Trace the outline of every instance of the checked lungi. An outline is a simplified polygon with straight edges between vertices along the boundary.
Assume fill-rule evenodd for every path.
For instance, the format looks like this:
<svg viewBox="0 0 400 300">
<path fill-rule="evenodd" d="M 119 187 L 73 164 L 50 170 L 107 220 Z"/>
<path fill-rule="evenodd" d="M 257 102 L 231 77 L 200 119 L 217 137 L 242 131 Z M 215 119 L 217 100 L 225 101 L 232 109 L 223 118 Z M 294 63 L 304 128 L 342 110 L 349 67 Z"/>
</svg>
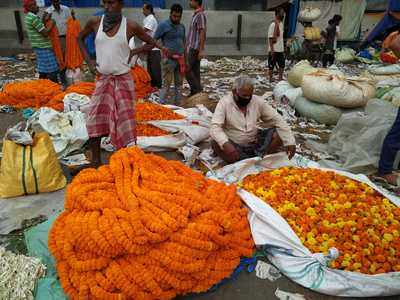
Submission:
<svg viewBox="0 0 400 300">
<path fill-rule="evenodd" d="M 135 95 L 134 88 L 134 82 L 130 73 L 120 75 L 100 75 L 96 82 L 96 86 L 92 98 L 87 120 L 87 129 L 90 138 L 106 136 L 110 135 L 111 143 L 118 149 L 125 147 L 130 144 L 136 142 L 136 128 L 134 104 Z"/>
<path fill-rule="evenodd" d="M 33 48 L 34 51 L 36 55 L 37 65 L 37 70 L 39 73 L 43 73 L 48 74 L 53 73 L 59 71 L 59 67 L 57 62 L 56 57 L 52 49 L 50 48 Z"/>
</svg>

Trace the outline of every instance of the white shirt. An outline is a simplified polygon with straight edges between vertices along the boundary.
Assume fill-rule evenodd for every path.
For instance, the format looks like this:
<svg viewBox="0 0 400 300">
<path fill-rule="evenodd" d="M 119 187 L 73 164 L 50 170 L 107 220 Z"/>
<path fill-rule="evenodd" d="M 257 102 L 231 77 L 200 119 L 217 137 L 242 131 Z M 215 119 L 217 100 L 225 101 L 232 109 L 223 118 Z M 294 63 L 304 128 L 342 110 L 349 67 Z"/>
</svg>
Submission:
<svg viewBox="0 0 400 300">
<path fill-rule="evenodd" d="M 68 18 L 71 17 L 71 13 L 69 8 L 67 6 L 61 5 L 60 6 L 60 12 L 56 11 L 53 5 L 52 5 L 46 9 L 46 13 L 52 14 L 52 18 L 55 22 L 60 36 L 62 35 L 66 35 L 67 23 Z"/>
<path fill-rule="evenodd" d="M 337 48 L 337 43 L 338 37 L 340 34 L 340 27 L 338 26 L 336 26 L 336 33 L 334 41 L 334 50 L 338 49 Z"/>
<path fill-rule="evenodd" d="M 153 38 L 157 29 L 158 25 L 158 23 L 154 15 L 153 14 L 149 14 L 143 21 L 143 27 L 148 30 L 147 33 L 147 34 Z M 156 48 L 151 49 L 154 51 L 158 51 L 160 49 Z"/>
<path fill-rule="evenodd" d="M 98 29 L 95 40 L 96 56 L 97 70 L 104 75 L 120 75 L 128 73 L 130 70 L 130 65 L 128 65 L 128 61 L 130 53 L 130 50 L 127 37 L 127 21 L 126 17 L 123 17 L 118 31 L 114 36 L 110 37 L 103 31 L 103 24 L 104 16 L 102 16 L 99 28 Z"/>
<path fill-rule="evenodd" d="M 295 139 L 289 126 L 279 113 L 273 108 L 261 97 L 254 95 L 247 107 L 246 115 L 239 109 L 234 100 L 231 92 L 219 101 L 212 118 L 210 133 L 211 138 L 216 141 L 221 148 L 224 144 L 230 140 L 240 145 L 248 145 L 256 140 L 258 129 L 257 123 L 261 119 L 268 128 L 275 128 L 285 146 L 291 145 L 295 145 Z"/>
<path fill-rule="evenodd" d="M 274 51 L 277 52 L 284 52 L 284 42 L 283 37 L 284 31 L 283 22 L 280 22 L 279 24 L 280 34 L 276 42 L 273 46 L 274 46 Z M 268 34 L 268 42 L 269 44 L 269 39 L 274 37 L 275 26 L 275 22 L 272 22 L 269 27 Z M 269 51 L 271 51 L 271 44 L 269 47 Z"/>
</svg>

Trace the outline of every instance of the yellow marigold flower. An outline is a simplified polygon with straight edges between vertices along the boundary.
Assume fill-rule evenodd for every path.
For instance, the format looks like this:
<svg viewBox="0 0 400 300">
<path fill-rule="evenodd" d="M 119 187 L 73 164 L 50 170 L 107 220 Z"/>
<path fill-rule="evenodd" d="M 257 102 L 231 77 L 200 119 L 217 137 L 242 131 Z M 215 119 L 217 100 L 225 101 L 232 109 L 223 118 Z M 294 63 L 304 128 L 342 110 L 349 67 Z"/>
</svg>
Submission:
<svg viewBox="0 0 400 300">
<path fill-rule="evenodd" d="M 384 240 L 388 241 L 389 242 L 393 241 L 393 235 L 388 233 L 385 233 L 383 236 Z"/>
</svg>

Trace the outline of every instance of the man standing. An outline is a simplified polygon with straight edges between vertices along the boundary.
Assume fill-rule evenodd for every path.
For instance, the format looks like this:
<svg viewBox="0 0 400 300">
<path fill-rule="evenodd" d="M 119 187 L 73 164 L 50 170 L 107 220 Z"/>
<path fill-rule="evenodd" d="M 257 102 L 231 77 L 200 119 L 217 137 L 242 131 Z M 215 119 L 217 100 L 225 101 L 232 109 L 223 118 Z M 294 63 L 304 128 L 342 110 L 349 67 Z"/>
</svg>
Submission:
<svg viewBox="0 0 400 300">
<path fill-rule="evenodd" d="M 241 76 L 235 80 L 233 87 L 232 92 L 221 99 L 218 103 L 212 119 L 210 133 L 212 140 L 211 144 L 215 153 L 228 163 L 233 163 L 237 161 L 252 157 L 275 153 L 283 150 L 287 152 L 289 159 L 293 157 L 296 150 L 295 139 L 289 127 L 282 117 L 269 105 L 260 97 L 253 95 L 254 87 L 254 81 L 247 76 Z M 263 129 L 257 127 L 259 120 L 262 120 L 267 128 Z"/>
<path fill-rule="evenodd" d="M 159 49 L 153 48 L 152 50 L 147 52 L 147 69 L 151 77 L 151 83 L 152 87 L 161 88 L 162 84 L 161 73 L 161 53 Z M 143 13 L 145 17 L 143 23 L 143 27 L 146 33 L 153 38 L 158 26 L 158 23 L 155 17 L 154 13 L 154 9 L 152 4 L 145 3 L 143 7 Z"/>
<path fill-rule="evenodd" d="M 328 66 L 333 64 L 335 59 L 335 53 L 337 41 L 338 31 L 339 25 L 342 19 L 343 18 L 339 15 L 334 15 L 334 17 L 328 21 L 328 26 L 326 29 L 326 31 L 321 33 L 325 40 L 325 51 L 322 58 L 322 63 L 324 68 Z"/>
<path fill-rule="evenodd" d="M 58 30 L 60 43 L 63 57 L 65 59 L 66 40 L 67 22 L 70 17 L 71 17 L 71 13 L 70 9 L 66 6 L 60 4 L 60 0 L 52 0 L 52 5 L 47 8 L 46 11 L 51 17 L 54 20 Z M 64 70 L 60 70 L 60 78 L 63 85 L 66 86 L 67 83 L 66 78 L 66 70 L 64 67 Z"/>
<path fill-rule="evenodd" d="M 190 0 L 190 4 L 191 8 L 195 10 L 191 22 L 188 35 L 186 53 L 187 51 L 187 63 L 186 78 L 190 86 L 190 97 L 202 91 L 200 72 L 200 61 L 204 56 L 204 52 L 206 37 L 206 18 L 202 4 L 202 0 Z"/>
<path fill-rule="evenodd" d="M 157 40 L 161 39 L 163 46 L 167 48 L 169 54 L 167 58 L 163 58 L 162 67 L 162 88 L 160 92 L 160 101 L 163 103 L 167 103 L 166 98 L 170 88 L 172 81 L 174 81 L 174 89 L 175 95 L 172 104 L 180 104 L 182 96 L 182 87 L 185 65 L 185 58 L 184 54 L 185 50 L 185 29 L 184 25 L 180 23 L 182 16 L 183 9 L 181 5 L 177 4 L 173 4 L 170 11 L 170 15 L 169 19 L 162 22 L 159 25 L 153 38 Z"/>
<path fill-rule="evenodd" d="M 49 79 L 54 82 L 58 82 L 58 77 L 59 67 L 54 52 L 52 48 L 52 44 L 48 36 L 51 30 L 55 25 L 53 21 L 48 29 L 43 25 L 49 20 L 50 16 L 47 14 L 44 15 L 42 21 L 37 14 L 39 10 L 35 0 L 24 0 L 23 4 L 25 15 L 25 22 L 26 28 L 31 45 L 36 55 L 37 69 L 40 79 Z"/>
<path fill-rule="evenodd" d="M 275 10 L 275 21 L 270 24 L 268 32 L 269 48 L 268 62 L 269 74 L 269 79 L 271 83 L 273 80 L 273 72 L 277 64 L 279 68 L 278 71 L 278 79 L 279 81 L 283 80 L 283 74 L 285 66 L 284 43 L 283 37 L 284 33 L 284 27 L 283 23 L 284 15 L 284 11 L 281 7 Z"/>
<path fill-rule="evenodd" d="M 105 15 L 91 18 L 79 35 L 78 42 L 91 71 L 95 73 L 97 68 L 99 77 L 96 83 L 96 87 L 92 97 L 91 105 L 87 120 L 87 128 L 90 139 L 89 143 L 92 153 L 93 164 L 97 166 L 101 164 L 100 149 L 101 137 L 110 135 L 112 144 L 118 149 L 136 142 L 136 130 L 134 104 L 134 84 L 130 72 L 129 64 L 131 57 L 139 53 L 141 49 L 130 50 L 128 42 L 134 35 L 155 47 L 160 47 L 152 38 L 148 36 L 138 24 L 122 16 L 123 0 L 103 0 Z M 85 46 L 85 39 L 91 32 L 95 32 L 96 61 L 90 59 Z"/>
</svg>

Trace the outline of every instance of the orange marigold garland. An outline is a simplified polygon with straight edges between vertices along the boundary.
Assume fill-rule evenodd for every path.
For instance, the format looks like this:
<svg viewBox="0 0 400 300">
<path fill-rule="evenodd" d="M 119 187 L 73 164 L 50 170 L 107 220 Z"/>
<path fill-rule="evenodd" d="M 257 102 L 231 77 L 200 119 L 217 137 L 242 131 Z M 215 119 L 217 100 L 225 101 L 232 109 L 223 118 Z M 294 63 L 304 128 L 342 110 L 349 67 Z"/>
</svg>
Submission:
<svg viewBox="0 0 400 300">
<path fill-rule="evenodd" d="M 224 278 L 228 277 L 240 261 L 240 256 L 251 256 L 253 251 L 253 243 L 247 219 L 247 209 L 243 207 L 234 187 L 208 179 L 176 161 L 168 161 L 152 154 L 144 154 L 139 148 L 128 148 L 117 151 L 111 158 L 109 165 L 82 171 L 67 188 L 65 210 L 56 220 L 49 234 L 49 248 L 57 262 L 57 269 L 64 292 L 71 298 L 82 297 L 89 299 L 171 299 L 180 294 L 205 291 Z M 157 183 L 153 189 L 153 182 Z"/>
<path fill-rule="evenodd" d="M 137 136 L 162 136 L 170 134 L 166 131 L 150 124 L 137 124 L 136 128 L 137 132 Z"/>
<path fill-rule="evenodd" d="M 83 56 L 79 47 L 77 38 L 81 29 L 80 23 L 77 19 L 70 17 L 67 22 L 66 43 L 65 58 L 65 62 L 66 68 L 71 69 L 75 69 L 80 67 L 83 63 Z"/>
<path fill-rule="evenodd" d="M 52 48 L 56 57 L 60 71 L 65 69 L 64 55 L 62 50 L 60 41 L 59 37 L 59 33 L 56 25 L 54 25 L 50 31 L 49 33 L 49 37 L 51 41 L 52 45 Z M 47 27 L 51 26 L 49 25 L 54 21 L 50 20 L 46 23 L 46 27 Z"/>
<path fill-rule="evenodd" d="M 141 103 L 137 103 L 135 107 L 136 113 L 136 118 L 137 122 L 141 122 L 159 120 L 174 120 L 183 119 L 184 117 L 176 113 L 170 109 L 161 105 L 147 102 L 143 102 Z"/>
<path fill-rule="evenodd" d="M 400 272 L 400 209 L 367 185 L 329 171 L 324 171 L 317 169 L 303 169 L 287 167 L 254 175 L 247 176 L 241 184 L 243 188 L 264 200 L 283 216 L 307 248 L 313 253 L 320 252 L 326 253 L 330 247 L 338 248 L 340 256 L 329 265 L 333 268 L 370 274 L 393 272 Z"/>
<path fill-rule="evenodd" d="M 133 78 L 135 85 L 135 94 L 137 99 L 143 99 L 153 91 L 153 89 L 151 86 L 151 78 L 148 72 L 143 67 L 136 65 L 131 69 L 131 74 Z"/>
<path fill-rule="evenodd" d="M 17 109 L 32 108 L 49 107 L 59 111 L 63 111 L 63 100 L 65 95 L 69 93 L 76 93 L 91 96 L 94 90 L 94 83 L 90 82 L 80 82 L 71 86 L 63 93 L 60 85 L 49 80 L 45 79 L 39 79 L 35 80 L 18 81 L 6 84 L 0 94 L 0 104 L 13 106 Z"/>
</svg>

